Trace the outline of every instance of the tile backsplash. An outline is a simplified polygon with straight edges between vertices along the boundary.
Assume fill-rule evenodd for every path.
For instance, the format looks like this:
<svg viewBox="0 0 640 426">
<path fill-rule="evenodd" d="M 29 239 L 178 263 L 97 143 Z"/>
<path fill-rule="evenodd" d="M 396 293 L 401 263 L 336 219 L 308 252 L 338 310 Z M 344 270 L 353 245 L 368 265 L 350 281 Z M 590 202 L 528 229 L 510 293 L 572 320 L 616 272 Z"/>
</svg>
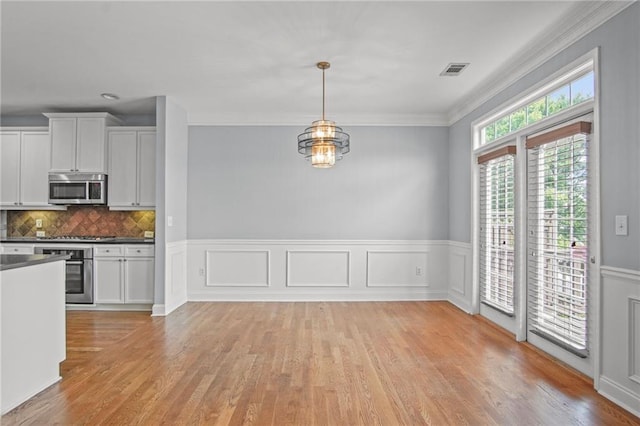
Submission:
<svg viewBox="0 0 640 426">
<path fill-rule="evenodd" d="M 155 211 L 110 211 L 108 207 L 88 206 L 69 206 L 66 211 L 7 211 L 6 224 L 6 234 L 7 238 L 36 237 L 36 231 L 45 231 L 45 236 L 112 236 L 138 238 L 143 238 L 145 231 L 155 231 Z M 36 228 L 36 219 L 42 219 L 42 228 Z"/>
</svg>

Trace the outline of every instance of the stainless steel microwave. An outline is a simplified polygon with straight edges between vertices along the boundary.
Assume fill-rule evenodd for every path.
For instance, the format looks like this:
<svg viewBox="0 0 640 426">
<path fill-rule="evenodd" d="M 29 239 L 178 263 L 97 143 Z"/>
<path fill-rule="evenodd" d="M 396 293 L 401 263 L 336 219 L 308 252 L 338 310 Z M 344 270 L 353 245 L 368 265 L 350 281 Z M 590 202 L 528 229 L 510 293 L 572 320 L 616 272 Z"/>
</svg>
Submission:
<svg viewBox="0 0 640 426">
<path fill-rule="evenodd" d="M 73 173 L 51 173 L 49 176 L 49 203 L 54 204 L 69 205 L 82 204 L 97 205 L 106 204 L 107 200 L 107 175 L 103 174 Z"/>
</svg>

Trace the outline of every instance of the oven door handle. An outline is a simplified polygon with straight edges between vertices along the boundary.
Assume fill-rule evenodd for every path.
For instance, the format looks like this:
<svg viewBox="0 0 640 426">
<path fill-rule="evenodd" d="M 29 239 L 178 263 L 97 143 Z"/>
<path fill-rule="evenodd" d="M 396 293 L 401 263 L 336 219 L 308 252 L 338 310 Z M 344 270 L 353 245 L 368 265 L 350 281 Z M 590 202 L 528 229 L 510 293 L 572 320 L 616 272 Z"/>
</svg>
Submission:
<svg viewBox="0 0 640 426">
<path fill-rule="evenodd" d="M 81 260 L 68 260 L 67 259 L 66 264 L 77 265 L 82 265 L 84 262 Z"/>
</svg>

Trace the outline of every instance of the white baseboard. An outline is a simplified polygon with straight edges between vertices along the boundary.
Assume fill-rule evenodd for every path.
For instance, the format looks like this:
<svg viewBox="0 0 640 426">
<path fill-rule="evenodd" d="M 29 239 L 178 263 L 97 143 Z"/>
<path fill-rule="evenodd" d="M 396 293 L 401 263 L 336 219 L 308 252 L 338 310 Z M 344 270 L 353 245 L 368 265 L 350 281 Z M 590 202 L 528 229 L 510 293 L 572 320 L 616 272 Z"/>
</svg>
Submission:
<svg viewBox="0 0 640 426">
<path fill-rule="evenodd" d="M 636 416 L 640 417 L 640 396 L 619 385 L 615 382 L 604 376 L 600 376 L 599 381 L 599 387 L 598 392 L 605 397 L 633 414 Z"/>
<path fill-rule="evenodd" d="M 187 303 L 186 299 L 185 301 L 179 304 L 172 305 L 171 307 L 167 307 L 167 305 L 163 304 L 154 304 L 152 307 L 151 312 L 151 316 L 166 316 L 168 315 L 181 306 L 186 303 Z"/>
<path fill-rule="evenodd" d="M 152 311 L 151 316 L 166 316 L 167 314 L 164 304 L 154 304 L 152 307 Z"/>
<path fill-rule="evenodd" d="M 447 300 L 461 310 L 469 314 L 473 313 L 472 312 L 471 303 L 463 297 L 455 292 L 449 291 L 448 295 Z"/>
<path fill-rule="evenodd" d="M 66 310 L 69 311 L 147 311 L 145 312 L 152 311 L 152 304 L 103 304 L 81 305 L 66 305 Z"/>
<path fill-rule="evenodd" d="M 210 293 L 190 293 L 189 297 L 189 301 L 198 302 L 307 302 L 348 302 L 411 301 L 447 301 L 447 292 L 423 292 L 410 294 L 404 293 L 400 295 L 388 292 L 382 293 L 363 292 L 359 293 L 350 292 L 347 294 L 322 294 L 279 292 L 270 292 L 239 294 L 235 292 L 231 292 L 228 294 L 216 294 L 215 299 Z"/>
</svg>

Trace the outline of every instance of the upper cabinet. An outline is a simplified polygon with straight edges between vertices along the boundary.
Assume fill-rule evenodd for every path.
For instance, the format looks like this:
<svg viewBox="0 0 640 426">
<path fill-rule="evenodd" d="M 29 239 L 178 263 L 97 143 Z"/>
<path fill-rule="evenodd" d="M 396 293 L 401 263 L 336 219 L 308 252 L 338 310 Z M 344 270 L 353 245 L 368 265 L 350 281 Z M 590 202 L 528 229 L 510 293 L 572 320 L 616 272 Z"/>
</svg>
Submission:
<svg viewBox="0 0 640 426">
<path fill-rule="evenodd" d="M 106 155 L 106 127 L 119 124 L 119 119 L 107 113 L 45 113 L 44 115 L 49 118 L 49 128 L 51 147 L 51 153 L 50 172 L 72 172 L 103 173 L 107 172 Z"/>
<path fill-rule="evenodd" d="M 48 208 L 52 207 L 48 202 L 48 177 L 50 150 L 49 134 L 46 128 L 29 129 L 25 128 L 2 128 L 0 132 L 0 208 L 7 209 L 17 209 Z"/>
<path fill-rule="evenodd" d="M 144 209 L 151 209 L 155 207 L 155 171 L 156 133 L 154 127 L 142 127 L 136 128 L 117 127 L 108 129 L 108 204 L 110 208 L 123 210 Z"/>
</svg>

